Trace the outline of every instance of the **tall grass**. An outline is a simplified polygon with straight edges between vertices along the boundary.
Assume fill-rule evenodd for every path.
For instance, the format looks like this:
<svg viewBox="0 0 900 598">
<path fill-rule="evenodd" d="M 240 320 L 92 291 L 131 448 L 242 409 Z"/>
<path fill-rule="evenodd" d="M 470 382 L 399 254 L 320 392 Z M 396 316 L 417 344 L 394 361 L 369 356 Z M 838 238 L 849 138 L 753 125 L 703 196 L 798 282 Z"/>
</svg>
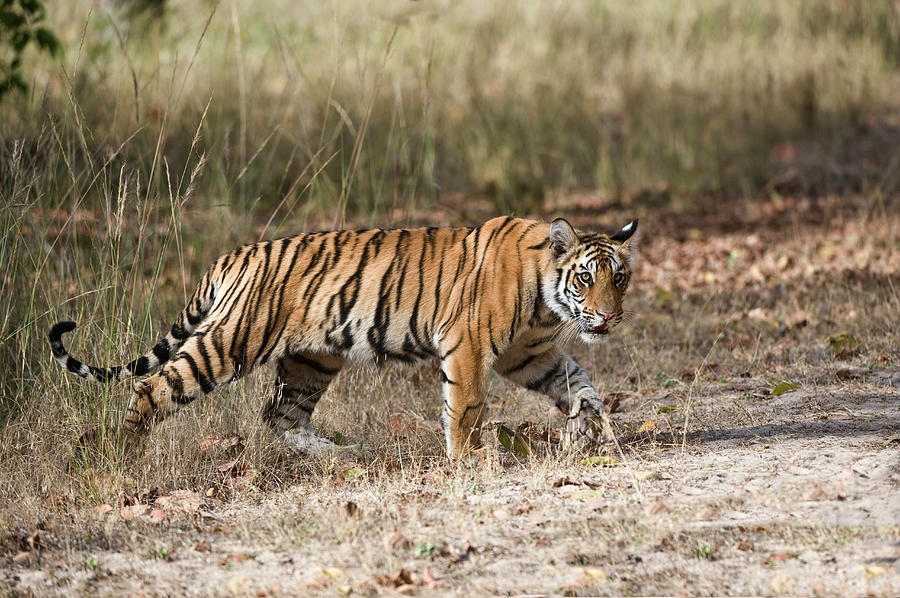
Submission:
<svg viewBox="0 0 900 598">
<path fill-rule="evenodd" d="M 204 205 L 224 203 L 239 211 L 270 211 L 286 197 L 286 208 L 333 211 L 335 204 L 376 217 L 392 209 L 431 205 L 444 192 L 486 193 L 502 209 L 522 209 L 521 200 L 559 189 L 588 188 L 629 195 L 664 185 L 679 195 L 701 192 L 752 194 L 783 173 L 784 166 L 771 158 L 773 145 L 789 140 L 824 164 L 814 174 L 828 186 L 827 169 L 863 166 L 850 152 L 880 119 L 894 117 L 900 57 L 900 16 L 894 2 L 836 3 L 824 0 L 743 3 L 697 0 L 675 6 L 664 2 L 527 2 L 523 3 L 439 2 L 242 3 L 230 2 L 170 4 L 161 21 L 129 22 L 82 1 L 59 4 L 50 15 L 69 49 L 62 69 L 33 65 L 38 80 L 32 99 L 4 106 L 4 138 L 32 141 L 50 116 L 57 121 L 63 143 L 85 134 L 87 146 L 79 165 L 114 151 L 129 138 L 114 162 L 143 172 L 151 185 L 162 186 L 162 158 L 178 170 L 186 164 L 196 125 L 209 106 L 200 141 L 210 166 L 201 186 Z"/>
</svg>

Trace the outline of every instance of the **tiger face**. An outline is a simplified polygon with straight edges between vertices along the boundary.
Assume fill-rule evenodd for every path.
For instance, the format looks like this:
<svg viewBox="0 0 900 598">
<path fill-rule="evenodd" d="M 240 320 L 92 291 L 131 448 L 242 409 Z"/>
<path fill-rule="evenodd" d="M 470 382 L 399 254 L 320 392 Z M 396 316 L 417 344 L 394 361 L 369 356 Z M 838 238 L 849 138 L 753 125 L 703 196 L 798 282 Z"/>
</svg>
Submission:
<svg viewBox="0 0 900 598">
<path fill-rule="evenodd" d="M 571 323 L 582 340 L 589 342 L 596 342 L 624 319 L 623 300 L 632 273 L 633 236 L 637 228 L 637 219 L 631 222 L 611 237 L 603 234 L 578 234 L 566 220 L 560 218 L 552 221 L 550 235 L 550 250 L 555 262 L 555 270 L 544 280 L 545 294 L 549 307 L 567 323 Z"/>
</svg>

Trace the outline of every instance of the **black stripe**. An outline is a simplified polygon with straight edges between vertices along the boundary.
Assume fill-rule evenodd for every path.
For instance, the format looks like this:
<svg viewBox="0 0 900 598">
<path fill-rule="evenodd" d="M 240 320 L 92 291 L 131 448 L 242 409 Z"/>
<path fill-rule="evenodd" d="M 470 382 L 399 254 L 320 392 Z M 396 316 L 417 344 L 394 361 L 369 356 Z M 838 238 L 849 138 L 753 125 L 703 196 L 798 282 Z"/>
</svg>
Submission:
<svg viewBox="0 0 900 598">
<path fill-rule="evenodd" d="M 265 287 L 272 290 L 269 297 L 264 329 L 260 344 L 254 359 L 254 363 L 258 360 L 264 362 L 270 352 L 267 348 L 273 331 L 277 327 L 286 286 L 285 279 L 289 277 L 291 270 L 287 270 L 284 279 L 278 277 L 283 263 L 283 258 L 288 245 L 283 241 L 279 246 L 280 250 L 274 260 L 275 265 L 272 275 L 272 280 L 266 282 Z"/>
<path fill-rule="evenodd" d="M 540 378 L 528 383 L 525 385 L 527 389 L 535 391 L 544 392 L 548 389 L 552 380 L 564 374 L 561 367 L 561 362 L 558 361 L 553 367 Z"/>
<path fill-rule="evenodd" d="M 183 351 L 180 356 L 180 358 L 187 362 L 191 370 L 192 374 L 199 384 L 204 393 L 210 393 L 215 387 L 215 386 L 200 369 L 192 355 Z"/>
<path fill-rule="evenodd" d="M 530 355 L 514 367 L 507 369 L 504 373 L 504 375 L 508 376 L 525 368 L 534 361 L 534 359 L 539 355 L 534 354 Z"/>
<path fill-rule="evenodd" d="M 167 338 L 162 338 L 153 349 L 153 354 L 159 361 L 161 363 L 168 361 L 170 354 L 169 342 Z"/>
<path fill-rule="evenodd" d="M 134 362 L 134 368 L 127 368 L 136 376 L 140 376 L 146 374 L 150 368 L 149 364 L 149 360 L 147 356 L 142 356 Z"/>
<path fill-rule="evenodd" d="M 332 377 L 336 375 L 340 371 L 341 367 L 335 368 L 330 368 L 312 359 L 310 359 L 301 354 L 291 354 L 286 357 L 298 363 L 306 366 L 314 370 L 320 374 Z"/>
</svg>

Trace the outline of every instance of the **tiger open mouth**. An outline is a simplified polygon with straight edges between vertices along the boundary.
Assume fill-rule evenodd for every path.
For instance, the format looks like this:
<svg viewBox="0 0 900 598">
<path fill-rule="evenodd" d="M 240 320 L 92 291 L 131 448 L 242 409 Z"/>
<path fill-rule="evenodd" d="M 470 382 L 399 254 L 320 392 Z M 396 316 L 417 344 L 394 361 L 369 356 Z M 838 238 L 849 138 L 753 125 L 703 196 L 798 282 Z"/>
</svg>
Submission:
<svg viewBox="0 0 900 598">
<path fill-rule="evenodd" d="M 599 325 L 591 327 L 586 328 L 585 332 L 592 334 L 606 334 L 609 332 L 608 323 L 604 323 Z"/>
</svg>

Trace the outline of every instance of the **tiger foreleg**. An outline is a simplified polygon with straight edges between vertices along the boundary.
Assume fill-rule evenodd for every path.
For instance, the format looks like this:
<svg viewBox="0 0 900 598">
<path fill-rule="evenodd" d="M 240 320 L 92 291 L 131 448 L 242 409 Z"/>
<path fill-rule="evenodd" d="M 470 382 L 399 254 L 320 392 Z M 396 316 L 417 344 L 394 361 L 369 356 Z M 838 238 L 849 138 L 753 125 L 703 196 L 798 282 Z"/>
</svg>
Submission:
<svg viewBox="0 0 900 598">
<path fill-rule="evenodd" d="M 583 369 L 570 357 L 565 354 L 554 345 L 542 345 L 534 348 L 541 351 L 536 353 L 525 350 L 510 351 L 500 359 L 495 367 L 501 374 L 525 388 L 544 394 L 553 400 L 558 409 L 567 417 L 562 433 L 562 442 L 564 449 L 577 451 L 587 449 L 605 440 L 613 440 L 614 434 L 607 410 Z"/>
<path fill-rule="evenodd" d="M 481 360 L 464 348 L 458 348 L 443 359 L 441 365 L 441 378 L 443 385 L 444 402 L 441 421 L 445 436 L 447 454 L 452 459 L 460 459 L 481 446 L 481 426 L 485 408 L 484 397 L 484 374 Z"/>
</svg>

